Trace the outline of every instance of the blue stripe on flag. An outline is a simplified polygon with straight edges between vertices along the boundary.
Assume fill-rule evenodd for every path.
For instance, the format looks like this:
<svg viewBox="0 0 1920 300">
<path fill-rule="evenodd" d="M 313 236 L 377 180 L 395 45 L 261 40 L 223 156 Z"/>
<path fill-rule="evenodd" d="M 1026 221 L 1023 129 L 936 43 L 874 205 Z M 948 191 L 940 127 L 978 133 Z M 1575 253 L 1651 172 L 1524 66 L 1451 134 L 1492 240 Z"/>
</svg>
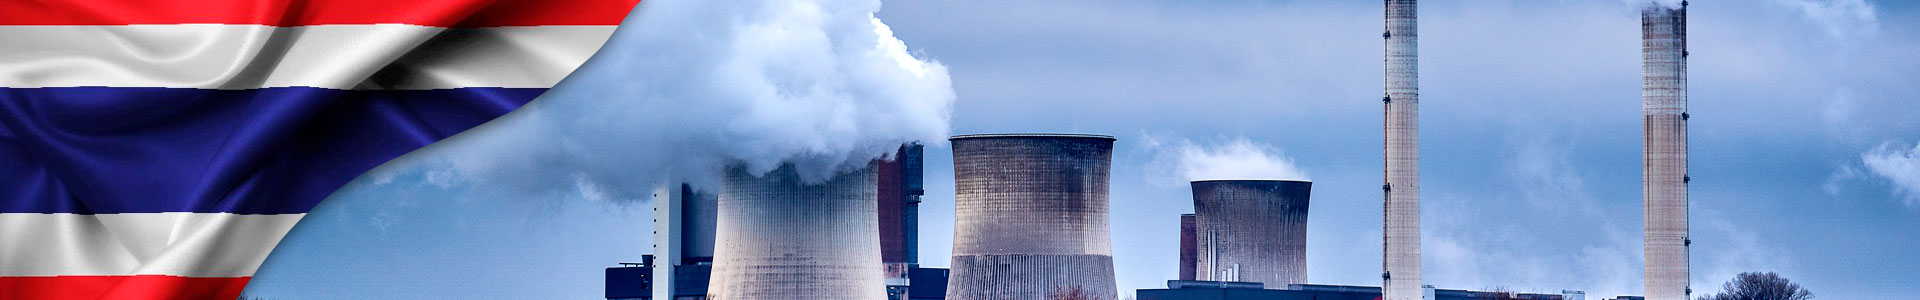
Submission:
<svg viewBox="0 0 1920 300">
<path fill-rule="evenodd" d="M 302 87 L 235 90 L 152 88 L 74 87 L 70 88 L 0 88 L 0 213 L 57 213 L 92 214 L 176 212 L 259 214 L 305 213 L 339 187 L 373 167 L 418 148 L 498 117 L 534 99 L 546 88 L 472 88 L 408 91 L 352 91 Z"/>
</svg>

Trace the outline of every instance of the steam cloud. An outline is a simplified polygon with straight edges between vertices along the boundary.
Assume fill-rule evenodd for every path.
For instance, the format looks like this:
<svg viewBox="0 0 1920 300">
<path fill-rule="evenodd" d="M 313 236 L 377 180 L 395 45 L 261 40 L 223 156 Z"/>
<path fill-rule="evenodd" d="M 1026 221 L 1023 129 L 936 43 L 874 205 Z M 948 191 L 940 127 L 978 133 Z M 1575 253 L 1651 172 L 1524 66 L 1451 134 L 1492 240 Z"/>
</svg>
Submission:
<svg viewBox="0 0 1920 300">
<path fill-rule="evenodd" d="M 569 79 L 530 106 L 479 128 L 472 138 L 457 137 L 440 160 L 430 161 L 424 176 L 435 185 L 483 184 L 513 186 L 519 191 L 566 192 L 592 200 L 646 200 L 653 186 L 682 180 L 704 188 L 716 187 L 720 172 L 727 164 L 744 163 L 751 172 L 765 173 L 792 162 L 805 180 L 819 181 L 886 155 L 904 142 L 921 141 L 938 144 L 948 135 L 951 105 L 955 97 L 945 66 L 915 57 L 874 14 L 881 7 L 878 0 L 755 0 L 747 1 L 643 1 L 598 55 Z"/>
<path fill-rule="evenodd" d="M 1150 136 L 1143 139 L 1156 153 L 1156 163 L 1164 173 L 1173 175 L 1183 181 L 1237 179 L 1276 180 L 1310 180 L 1306 173 L 1295 165 L 1292 159 L 1285 157 L 1278 148 L 1255 142 L 1243 137 L 1233 139 L 1225 143 L 1211 146 L 1202 146 L 1188 140 L 1180 140 L 1171 144 L 1165 144 Z"/>
<path fill-rule="evenodd" d="M 1637 8 L 1644 8 L 1653 5 L 1659 5 L 1670 8 L 1681 8 L 1683 0 L 1622 0 L 1630 5 Z"/>
</svg>

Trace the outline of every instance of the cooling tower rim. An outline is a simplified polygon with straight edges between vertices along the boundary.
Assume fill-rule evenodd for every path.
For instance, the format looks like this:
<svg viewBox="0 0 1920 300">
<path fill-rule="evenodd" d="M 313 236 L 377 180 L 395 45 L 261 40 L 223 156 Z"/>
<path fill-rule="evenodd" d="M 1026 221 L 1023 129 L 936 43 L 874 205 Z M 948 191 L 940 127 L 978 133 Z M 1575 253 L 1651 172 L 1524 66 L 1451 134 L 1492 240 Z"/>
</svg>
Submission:
<svg viewBox="0 0 1920 300">
<path fill-rule="evenodd" d="M 1061 133 L 995 133 L 991 134 L 967 134 L 950 136 L 949 140 L 952 141 L 966 139 L 1003 138 L 1062 138 L 1085 139 L 1097 139 L 1111 141 L 1118 140 L 1114 137 L 1109 135 L 1089 134 Z"/>
<path fill-rule="evenodd" d="M 1273 179 L 1207 179 L 1205 180 L 1193 180 L 1189 183 L 1218 182 L 1240 182 L 1263 183 L 1271 183 L 1275 182 L 1284 183 L 1313 183 L 1309 180 L 1295 180 Z"/>
</svg>

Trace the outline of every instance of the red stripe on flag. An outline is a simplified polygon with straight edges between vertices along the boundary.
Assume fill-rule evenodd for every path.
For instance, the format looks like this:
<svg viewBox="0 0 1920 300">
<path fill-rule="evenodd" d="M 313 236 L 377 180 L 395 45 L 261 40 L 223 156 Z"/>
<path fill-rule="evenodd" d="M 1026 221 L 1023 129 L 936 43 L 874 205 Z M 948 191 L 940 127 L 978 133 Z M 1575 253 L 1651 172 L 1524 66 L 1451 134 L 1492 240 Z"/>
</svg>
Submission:
<svg viewBox="0 0 1920 300">
<path fill-rule="evenodd" d="M 282 26 L 380 24 L 409 24 L 440 27 L 482 27 L 560 25 L 618 25 L 640 0 L 124 0 L 0 0 L 0 25 L 121 25 L 144 24 L 252 24 Z"/>
<path fill-rule="evenodd" d="M 128 299 L 133 300 L 156 299 L 236 299 L 244 289 L 250 277 L 213 278 L 166 276 L 168 275 L 134 275 L 130 276 L 62 276 L 40 277 L 0 277 L 0 299 L 42 299 L 46 300 L 95 299 Z"/>
</svg>

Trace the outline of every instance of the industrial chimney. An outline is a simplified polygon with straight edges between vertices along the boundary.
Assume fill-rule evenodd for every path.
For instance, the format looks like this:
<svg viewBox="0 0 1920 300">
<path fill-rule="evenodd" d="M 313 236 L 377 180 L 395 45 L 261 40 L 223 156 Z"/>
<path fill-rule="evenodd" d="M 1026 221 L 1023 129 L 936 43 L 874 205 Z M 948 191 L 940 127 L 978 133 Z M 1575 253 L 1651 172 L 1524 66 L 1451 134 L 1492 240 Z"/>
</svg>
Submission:
<svg viewBox="0 0 1920 300">
<path fill-rule="evenodd" d="M 1686 3 L 1676 8 L 1658 4 L 1649 5 L 1642 13 L 1643 51 L 1644 204 L 1645 214 L 1644 257 L 1646 298 L 1652 300 L 1684 300 L 1690 298 L 1688 248 L 1690 244 L 1688 228 L 1687 118 L 1687 90 Z"/>
<path fill-rule="evenodd" d="M 790 163 L 761 176 L 755 176 L 739 165 L 726 171 L 718 201 L 715 253 L 708 297 L 714 300 L 881 300 L 886 298 L 877 219 L 876 173 L 873 165 L 838 175 L 822 182 L 812 183 L 803 182 Z"/>
<path fill-rule="evenodd" d="M 985 134 L 952 136 L 956 186 L 956 233 L 946 300 L 1051 299 L 1065 292 L 1106 300 L 1117 298 L 1110 243 L 1108 189 L 1113 136 L 1066 134 Z"/>
<path fill-rule="evenodd" d="M 1417 6 L 1415 0 L 1385 0 L 1385 97 L 1384 154 L 1385 166 L 1383 190 L 1385 196 L 1383 226 L 1383 294 L 1385 300 L 1421 300 L 1423 292 L 1421 276 L 1419 174 L 1418 93 Z"/>
<path fill-rule="evenodd" d="M 1191 182 L 1196 219 L 1195 235 L 1198 239 L 1198 266 L 1199 280 L 1216 281 L 1259 282 L 1269 288 L 1284 289 L 1293 284 L 1307 284 L 1306 261 L 1306 229 L 1310 194 L 1312 183 L 1302 181 L 1256 180 L 1211 180 Z"/>
</svg>

